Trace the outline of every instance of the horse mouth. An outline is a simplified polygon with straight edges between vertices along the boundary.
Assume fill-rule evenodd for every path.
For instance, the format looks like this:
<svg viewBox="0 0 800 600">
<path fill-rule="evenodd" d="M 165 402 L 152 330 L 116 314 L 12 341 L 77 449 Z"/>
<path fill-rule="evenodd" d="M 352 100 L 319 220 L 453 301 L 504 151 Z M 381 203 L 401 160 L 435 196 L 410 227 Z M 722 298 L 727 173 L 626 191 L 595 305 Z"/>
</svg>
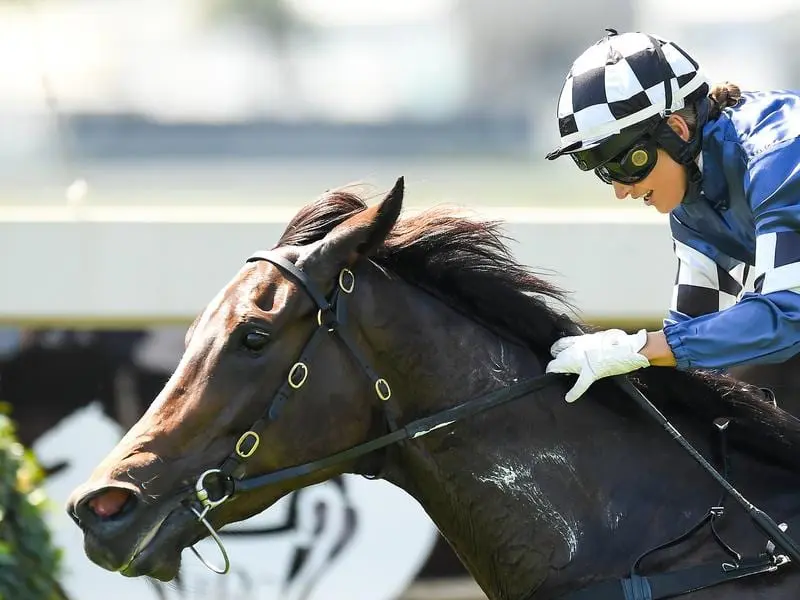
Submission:
<svg viewBox="0 0 800 600">
<path fill-rule="evenodd" d="M 195 519 L 192 513 L 184 505 L 180 505 L 169 513 L 154 522 L 152 526 L 140 540 L 135 547 L 128 562 L 119 569 L 120 573 L 127 577 L 148 576 L 164 582 L 170 581 L 176 577 L 181 564 L 181 554 L 184 549 L 194 544 L 202 538 L 202 530 L 193 526 Z"/>
</svg>

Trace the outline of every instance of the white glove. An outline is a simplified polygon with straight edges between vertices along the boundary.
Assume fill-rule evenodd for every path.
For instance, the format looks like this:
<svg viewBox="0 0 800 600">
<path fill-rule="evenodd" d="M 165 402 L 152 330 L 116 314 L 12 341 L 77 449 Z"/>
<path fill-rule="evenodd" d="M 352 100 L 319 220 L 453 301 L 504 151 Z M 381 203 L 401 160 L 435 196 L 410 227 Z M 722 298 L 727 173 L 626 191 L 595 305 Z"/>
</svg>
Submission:
<svg viewBox="0 0 800 600">
<path fill-rule="evenodd" d="M 549 351 L 555 358 L 546 366 L 546 372 L 579 374 L 578 380 L 565 396 L 567 402 L 573 402 L 583 395 L 593 382 L 601 378 L 628 373 L 650 365 L 649 360 L 639 353 L 647 342 L 647 331 L 643 329 L 634 334 L 628 334 L 618 329 L 611 329 L 595 333 L 564 337 L 555 342 Z"/>
</svg>

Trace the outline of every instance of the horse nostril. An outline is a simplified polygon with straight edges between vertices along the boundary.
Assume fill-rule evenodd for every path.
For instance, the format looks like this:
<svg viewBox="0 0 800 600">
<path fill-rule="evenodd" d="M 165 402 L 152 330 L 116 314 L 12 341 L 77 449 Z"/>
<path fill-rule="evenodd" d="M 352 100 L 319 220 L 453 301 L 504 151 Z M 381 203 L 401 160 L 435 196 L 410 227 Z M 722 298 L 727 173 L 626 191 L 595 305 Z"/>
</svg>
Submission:
<svg viewBox="0 0 800 600">
<path fill-rule="evenodd" d="M 116 488 L 112 488 L 99 495 L 94 496 L 87 504 L 94 514 L 102 518 L 110 518 L 120 513 L 126 503 L 132 495 L 129 491 Z"/>
<path fill-rule="evenodd" d="M 131 510 L 136 502 L 135 495 L 127 489 L 114 487 L 110 487 L 85 497 L 79 501 L 71 512 L 80 522 L 84 522 L 88 519 L 110 520 L 119 518 Z"/>
</svg>

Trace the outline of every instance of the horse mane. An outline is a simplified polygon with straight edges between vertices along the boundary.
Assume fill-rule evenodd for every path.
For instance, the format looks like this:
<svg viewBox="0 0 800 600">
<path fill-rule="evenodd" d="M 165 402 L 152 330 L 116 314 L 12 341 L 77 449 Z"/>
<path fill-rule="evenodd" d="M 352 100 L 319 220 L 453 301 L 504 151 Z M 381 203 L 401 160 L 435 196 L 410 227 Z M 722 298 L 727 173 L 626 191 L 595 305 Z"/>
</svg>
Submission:
<svg viewBox="0 0 800 600">
<path fill-rule="evenodd" d="M 577 323 L 557 309 L 557 305 L 569 307 L 568 294 L 515 260 L 507 245 L 508 237 L 501 232 L 502 222 L 467 217 L 456 207 L 439 206 L 400 218 L 384 243 L 370 258 L 410 283 L 419 286 L 454 308 L 506 338 L 523 343 L 541 356 L 549 356 L 549 346 Z M 631 379 L 657 405 L 679 410 L 709 422 L 723 416 L 732 421 L 732 436 L 757 454 L 767 454 L 771 460 L 779 460 L 793 468 L 800 468 L 800 420 L 764 400 L 763 392 L 757 387 L 715 371 L 690 371 L 653 367 L 632 373 Z M 327 192 L 315 202 L 302 208 L 290 222 L 275 247 L 307 245 L 321 239 L 336 226 L 368 206 L 359 195 L 347 188 Z M 619 392 L 605 381 L 602 385 L 612 394 Z M 587 332 L 593 328 L 581 325 Z"/>
<path fill-rule="evenodd" d="M 400 276 L 406 281 L 423 288 L 456 309 L 506 337 L 520 341 L 533 348 L 549 348 L 564 332 L 556 326 L 560 314 L 548 302 L 570 307 L 566 293 L 515 261 L 506 244 L 508 238 L 501 233 L 502 222 L 466 218 L 458 208 L 441 206 L 399 219 L 384 243 L 371 257 L 377 263 Z M 302 208 L 290 222 L 276 246 L 305 245 L 319 240 L 337 225 L 366 208 L 365 202 L 356 194 L 345 190 L 337 190 L 325 194 L 315 202 Z"/>
</svg>

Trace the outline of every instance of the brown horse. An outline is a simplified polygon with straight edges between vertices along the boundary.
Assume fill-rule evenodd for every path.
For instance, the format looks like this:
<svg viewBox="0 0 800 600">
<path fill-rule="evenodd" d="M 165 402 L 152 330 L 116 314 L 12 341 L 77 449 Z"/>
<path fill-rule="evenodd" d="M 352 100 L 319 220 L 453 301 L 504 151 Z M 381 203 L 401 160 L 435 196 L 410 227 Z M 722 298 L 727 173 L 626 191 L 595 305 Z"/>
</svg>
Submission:
<svg viewBox="0 0 800 600">
<path fill-rule="evenodd" d="M 719 486 L 610 381 L 602 380 L 575 406 L 563 401 L 570 377 L 543 374 L 550 345 L 564 332 L 560 291 L 513 260 L 495 223 L 473 220 L 439 207 L 400 220 L 403 192 L 402 178 L 380 203 L 369 208 L 354 194 L 332 191 L 297 214 L 272 252 L 257 252 L 211 302 L 188 331 L 186 351 L 172 377 L 146 413 L 73 496 L 67 509 L 85 533 L 85 551 L 96 564 L 129 576 L 149 575 L 166 581 L 177 575 L 182 551 L 226 524 L 261 512 L 290 491 L 347 472 L 383 478 L 404 489 L 421 503 L 484 591 L 491 599 L 558 598 L 660 598 L 676 585 L 696 599 L 795 598 L 800 573 L 774 552 L 738 506 L 708 511 L 719 502 Z M 724 458 L 731 478 L 751 500 L 779 521 L 800 523 L 797 470 L 800 465 L 800 421 L 764 400 L 758 389 L 722 375 L 650 367 L 631 378 L 703 452 Z M 711 525 L 632 569 L 637 556 L 693 527 L 698 521 Z M 729 449 L 719 451 L 712 419 L 727 417 Z M 674 577 L 640 579 L 639 573 L 677 572 Z"/>
</svg>

